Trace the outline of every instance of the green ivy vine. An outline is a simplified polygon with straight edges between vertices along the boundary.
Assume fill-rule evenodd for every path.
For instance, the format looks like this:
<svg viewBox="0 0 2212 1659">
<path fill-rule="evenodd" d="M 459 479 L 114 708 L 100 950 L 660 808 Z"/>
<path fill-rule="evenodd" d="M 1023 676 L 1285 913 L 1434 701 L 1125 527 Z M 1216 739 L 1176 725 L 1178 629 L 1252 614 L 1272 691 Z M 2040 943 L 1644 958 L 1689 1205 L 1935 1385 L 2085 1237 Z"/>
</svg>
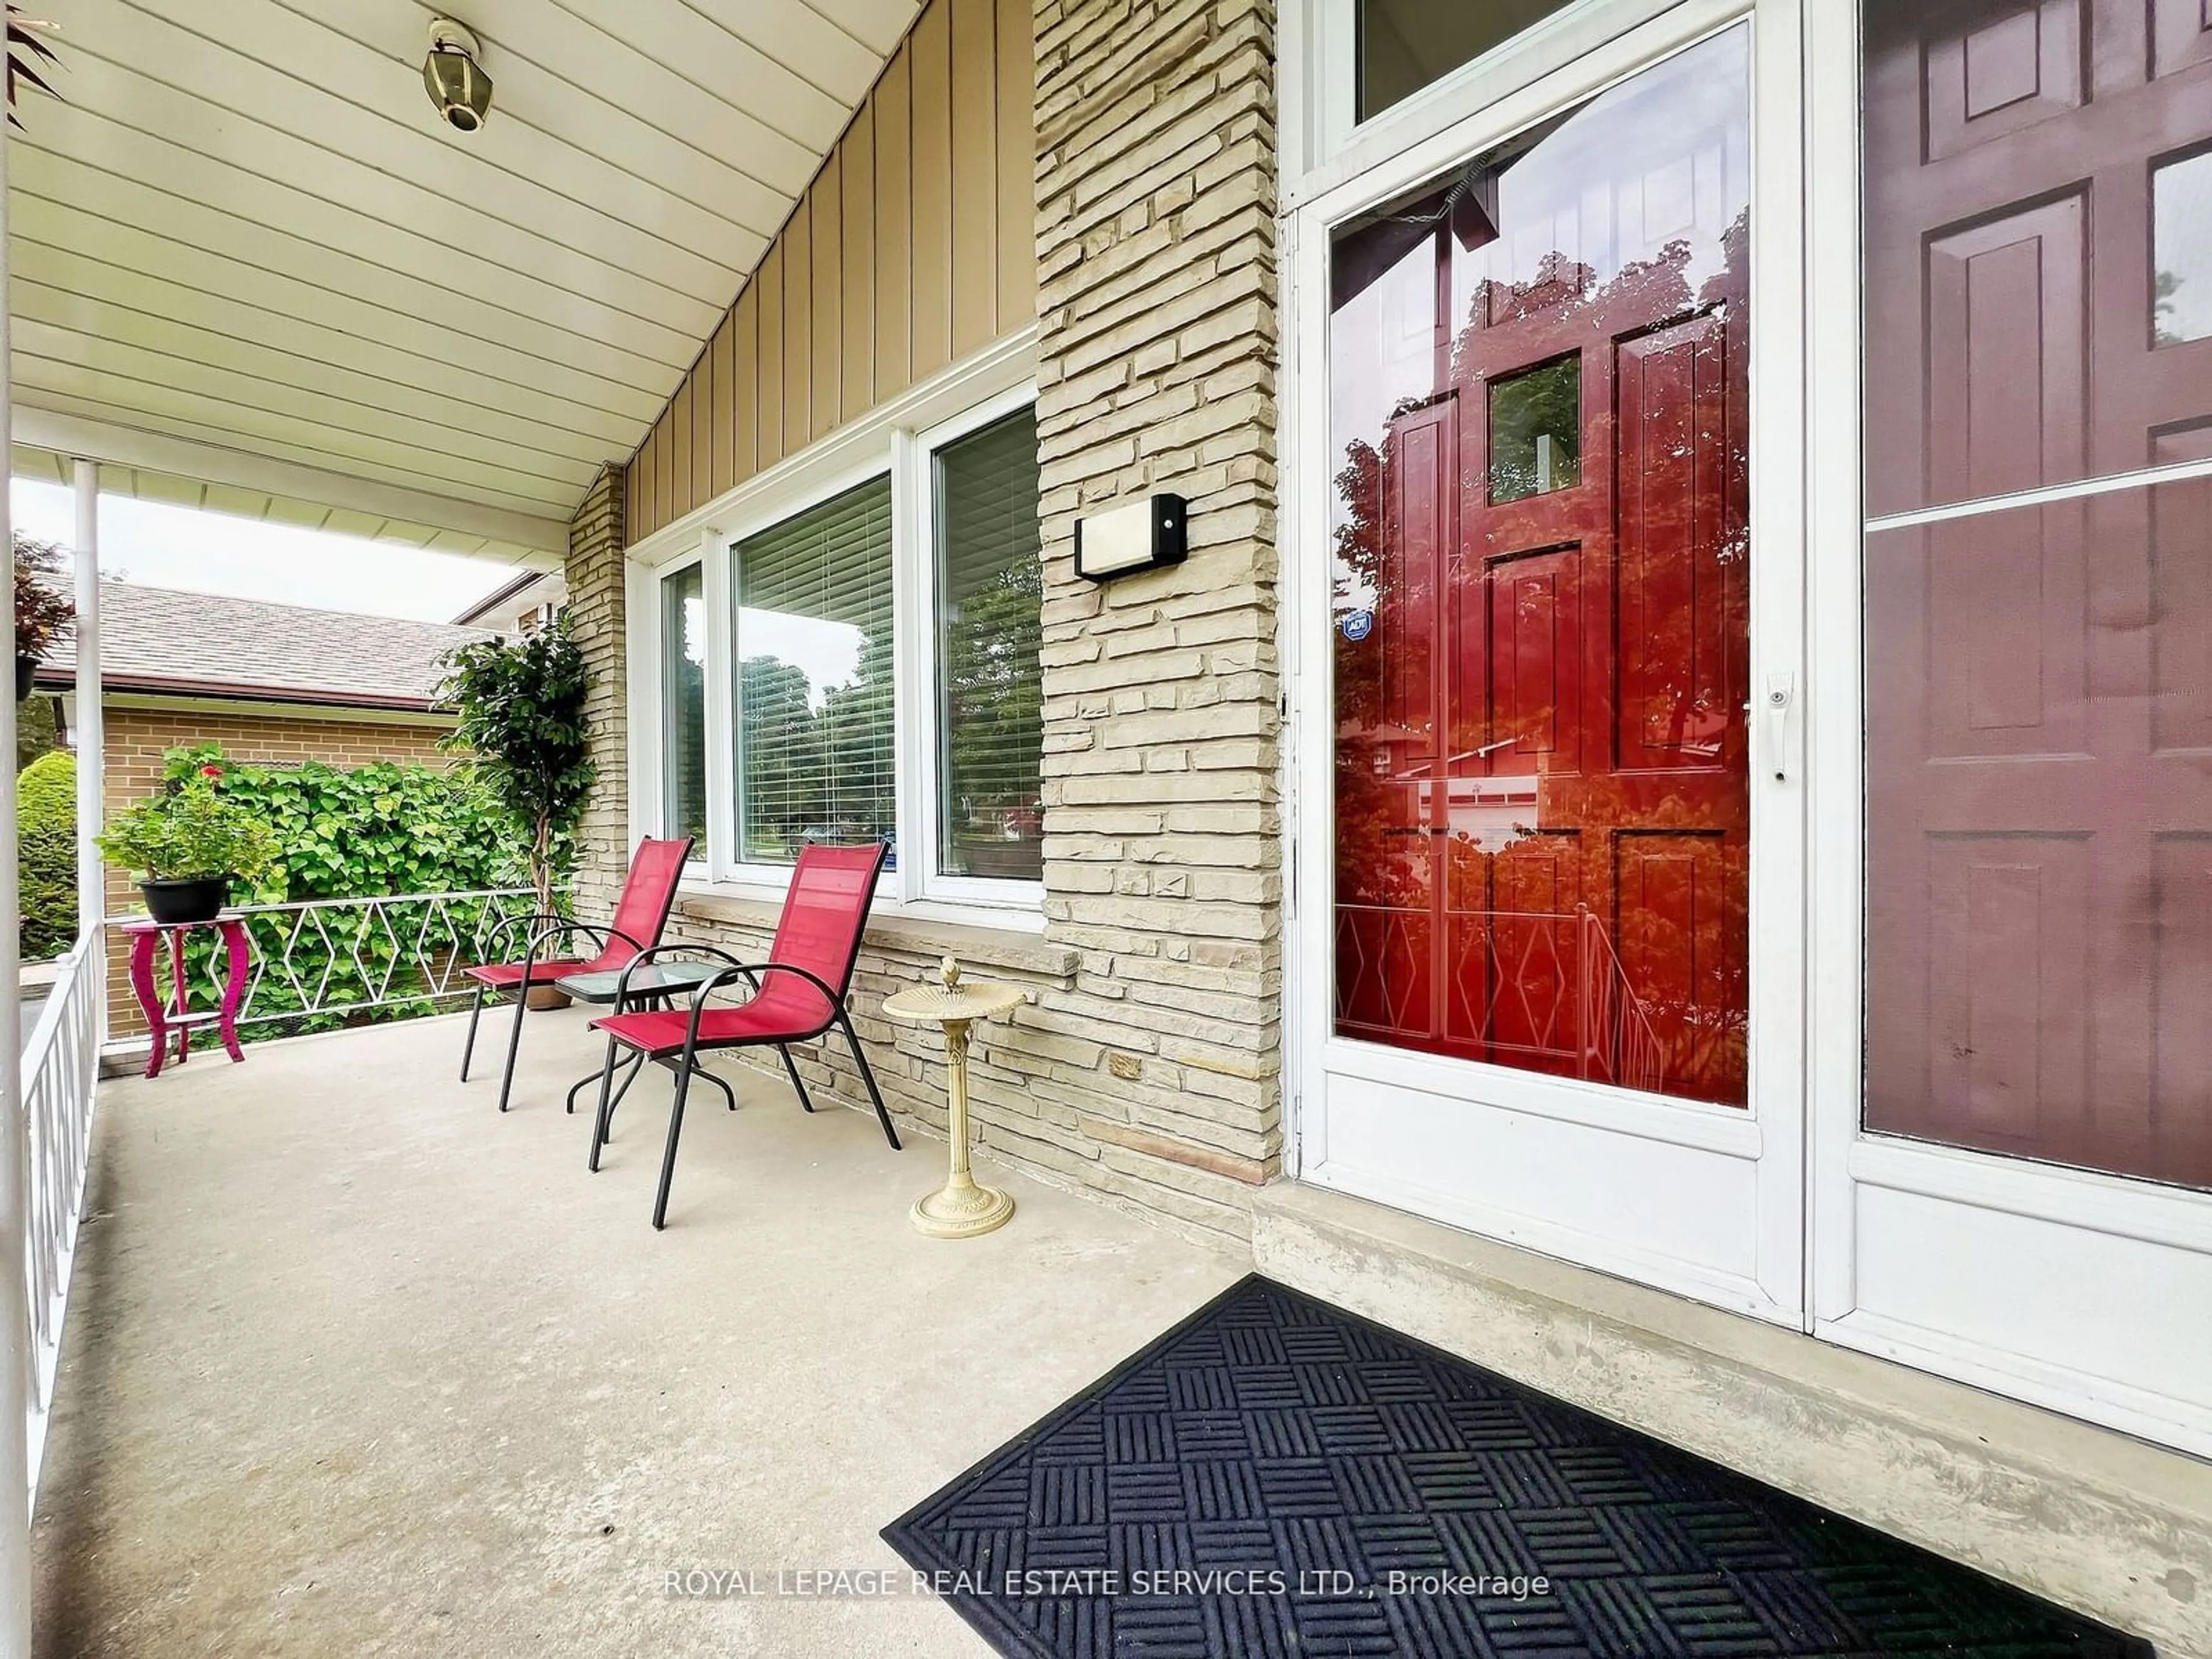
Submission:
<svg viewBox="0 0 2212 1659">
<path fill-rule="evenodd" d="M 390 762 L 344 769 L 318 762 L 285 767 L 233 761 L 215 744 L 172 749 L 164 757 L 165 781 L 174 787 L 213 766 L 215 787 L 224 799 L 257 812 L 276 835 L 277 859 L 251 890 L 234 894 L 236 904 L 272 904 L 315 899 L 452 893 L 530 885 L 529 836 L 465 763 L 447 769 Z M 314 912 L 318 924 L 294 935 L 295 913 L 256 915 L 247 924 L 257 961 L 269 963 L 253 1000 L 255 1015 L 302 1008 L 303 998 L 276 968 L 289 943 L 293 975 L 323 1003 L 365 1001 L 380 993 L 399 1000 L 375 1007 L 255 1024 L 241 1030 L 241 1037 L 276 1036 L 380 1021 L 440 1011 L 434 987 L 454 960 L 468 958 L 486 901 L 452 906 L 453 926 L 416 950 L 412 925 L 422 912 L 404 913 L 396 934 L 365 914 L 342 909 Z M 187 967 L 205 998 L 219 981 L 212 932 L 188 935 Z M 563 870 L 574 852 L 565 837 L 554 850 Z M 526 899 L 493 908 L 518 911 L 532 908 Z"/>
</svg>

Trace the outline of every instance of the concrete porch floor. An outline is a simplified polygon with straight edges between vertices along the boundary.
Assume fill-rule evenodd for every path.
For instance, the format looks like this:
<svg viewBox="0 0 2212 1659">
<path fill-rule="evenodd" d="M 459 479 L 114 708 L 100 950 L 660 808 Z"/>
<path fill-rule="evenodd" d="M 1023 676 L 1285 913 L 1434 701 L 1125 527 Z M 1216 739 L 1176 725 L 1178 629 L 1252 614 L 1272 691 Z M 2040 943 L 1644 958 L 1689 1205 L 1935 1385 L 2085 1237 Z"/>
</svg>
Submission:
<svg viewBox="0 0 2212 1659">
<path fill-rule="evenodd" d="M 869 1116 L 830 1108 L 808 1117 L 781 1082 L 729 1065 L 742 1109 L 695 1090 L 665 1233 L 647 1224 L 671 1080 L 660 1071 L 639 1081 L 599 1176 L 584 1170 L 590 1119 L 561 1113 L 564 1089 L 599 1058 L 580 1011 L 532 1017 L 509 1115 L 497 1114 L 495 1055 L 467 1086 L 454 1081 L 462 1027 L 448 1018 L 252 1048 L 242 1066 L 201 1052 L 180 1072 L 105 1085 L 34 1534 L 39 1655 L 703 1654 L 976 1656 L 988 1650 L 936 1600 L 674 1599 L 665 1575 L 686 1570 L 896 1567 L 878 1528 L 1226 1285 L 1249 1267 L 1084 1199 L 1013 1178 L 1020 1212 L 1001 1234 L 957 1244 L 921 1240 L 907 1226 L 906 1206 L 943 1175 L 944 1144 L 911 1133 L 894 1154 Z"/>
</svg>

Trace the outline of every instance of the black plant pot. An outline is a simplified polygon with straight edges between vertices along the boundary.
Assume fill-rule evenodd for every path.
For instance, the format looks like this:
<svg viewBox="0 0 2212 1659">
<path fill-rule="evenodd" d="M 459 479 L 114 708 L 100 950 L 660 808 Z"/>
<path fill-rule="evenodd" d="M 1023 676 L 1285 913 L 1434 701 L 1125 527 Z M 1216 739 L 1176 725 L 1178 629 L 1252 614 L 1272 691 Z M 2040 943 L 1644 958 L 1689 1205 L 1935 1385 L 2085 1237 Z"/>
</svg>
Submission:
<svg viewBox="0 0 2212 1659">
<path fill-rule="evenodd" d="M 139 884 L 151 917 L 159 923 L 176 924 L 213 921 L 228 902 L 231 877 L 220 876 L 206 878 L 151 880 Z"/>
<path fill-rule="evenodd" d="M 34 656 L 19 654 L 15 659 L 15 700 L 19 704 L 27 699 L 33 691 L 34 674 L 39 665 L 39 659 Z"/>
</svg>

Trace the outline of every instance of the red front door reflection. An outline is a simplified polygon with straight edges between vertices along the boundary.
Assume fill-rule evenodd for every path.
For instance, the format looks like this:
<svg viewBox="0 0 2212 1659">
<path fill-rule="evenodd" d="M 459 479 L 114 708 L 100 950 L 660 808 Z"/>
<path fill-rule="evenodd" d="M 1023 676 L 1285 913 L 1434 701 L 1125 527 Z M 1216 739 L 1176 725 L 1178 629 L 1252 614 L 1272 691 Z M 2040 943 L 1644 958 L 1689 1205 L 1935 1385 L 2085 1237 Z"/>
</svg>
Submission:
<svg viewBox="0 0 2212 1659">
<path fill-rule="evenodd" d="M 1340 1035 L 1730 1105 L 1745 1103 L 1747 987 L 1747 58 L 1741 29 L 1684 53 L 1440 183 L 1431 196 L 1347 230 L 1334 249 L 1331 415 L 1339 460 L 1335 530 L 1335 1015 Z"/>
</svg>

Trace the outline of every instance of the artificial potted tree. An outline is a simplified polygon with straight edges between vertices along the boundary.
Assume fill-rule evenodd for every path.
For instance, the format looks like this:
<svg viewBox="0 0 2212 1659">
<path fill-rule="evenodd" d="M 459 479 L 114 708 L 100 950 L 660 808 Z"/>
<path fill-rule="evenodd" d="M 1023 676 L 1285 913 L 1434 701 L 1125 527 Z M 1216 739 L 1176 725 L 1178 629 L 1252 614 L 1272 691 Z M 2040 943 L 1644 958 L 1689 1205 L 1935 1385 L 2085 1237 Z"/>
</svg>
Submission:
<svg viewBox="0 0 2212 1659">
<path fill-rule="evenodd" d="M 167 925 L 213 921 L 228 903 L 234 882 L 252 882 L 276 862 L 276 837 L 270 827 L 249 809 L 223 799 L 216 787 L 222 769 L 211 764 L 172 786 L 170 789 L 118 814 L 97 840 L 107 861 L 136 874 L 151 918 Z"/>
<path fill-rule="evenodd" d="M 55 544 L 40 541 L 16 532 L 13 539 L 15 636 L 15 699 L 20 703 L 31 695 L 34 672 L 46 652 L 70 633 L 75 620 L 74 607 L 57 580 L 64 565 L 60 550 Z"/>
<path fill-rule="evenodd" d="M 459 718 L 441 745 L 467 757 L 466 763 L 526 836 L 528 866 L 539 914 L 556 914 L 556 886 L 571 856 L 574 835 L 596 779 L 586 711 L 590 677 L 565 611 L 550 624 L 516 638 L 501 637 L 473 641 L 449 653 L 441 699 Z M 550 987 L 534 987 L 529 994 L 532 1006 L 562 1006 L 568 999 Z"/>
<path fill-rule="evenodd" d="M 6 7 L 6 96 L 8 125 L 18 131 L 24 130 L 15 112 L 19 82 L 52 98 L 60 96 L 44 78 L 41 70 L 59 62 L 52 50 L 40 37 L 40 32 L 53 30 L 57 26 L 51 21 L 25 18 L 21 7 L 11 1 Z"/>
</svg>

